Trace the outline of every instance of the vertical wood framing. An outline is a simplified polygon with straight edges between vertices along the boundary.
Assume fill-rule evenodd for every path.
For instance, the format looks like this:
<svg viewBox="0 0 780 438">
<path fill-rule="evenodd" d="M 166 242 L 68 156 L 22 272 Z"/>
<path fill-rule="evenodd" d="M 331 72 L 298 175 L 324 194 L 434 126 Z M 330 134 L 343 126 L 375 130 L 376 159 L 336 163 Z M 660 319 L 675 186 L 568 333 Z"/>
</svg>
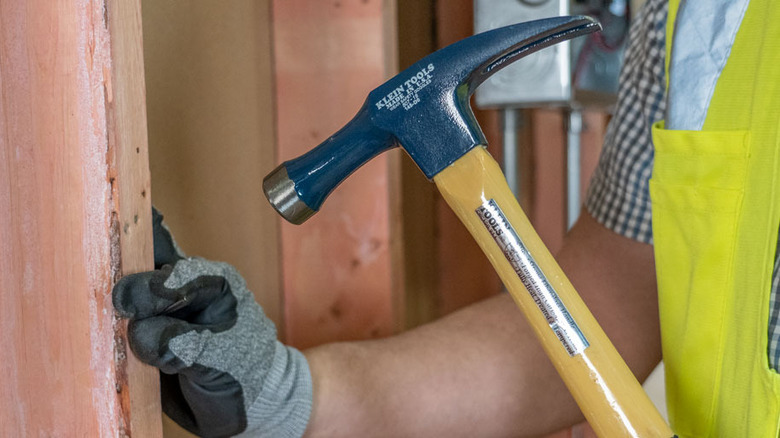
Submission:
<svg viewBox="0 0 780 438">
<path fill-rule="evenodd" d="M 117 180 L 111 185 L 114 209 L 111 213 L 115 221 L 110 229 L 112 240 L 119 234 L 119 261 L 118 272 L 122 275 L 153 269 L 153 255 L 151 213 L 151 191 L 147 134 L 141 5 L 140 0 L 105 0 L 104 16 L 108 21 L 110 40 L 111 75 L 106 87 L 108 155 L 114 154 L 113 170 Z M 158 370 L 142 363 L 131 354 L 125 340 L 125 321 L 115 324 L 115 338 L 117 381 L 122 408 L 124 433 L 130 436 L 161 437 L 161 413 Z M 113 263 L 117 262 L 115 254 Z"/>
<path fill-rule="evenodd" d="M 434 185 L 424 177 L 415 164 L 407 157 L 402 166 L 403 200 L 403 232 L 405 248 L 405 326 L 409 328 L 419 325 L 498 292 L 501 288 L 499 279 L 474 241 L 442 199 Z M 468 0 L 455 0 L 448 2 L 438 2 L 431 0 L 398 0 L 399 52 L 400 68 L 404 68 L 437 49 L 469 36 L 473 30 L 472 3 Z M 496 111 L 483 111 L 476 109 L 475 114 L 488 140 L 491 152 L 500 160 L 501 143 L 499 121 Z"/>
<path fill-rule="evenodd" d="M 441 197 L 437 195 L 437 229 L 438 276 L 437 280 L 440 306 L 439 315 L 446 314 L 499 292 L 502 288 L 500 280 L 475 241 Z M 454 0 L 446 2 L 437 2 L 437 46 L 443 47 L 473 34 L 473 9 L 471 0 Z M 474 112 L 488 141 L 490 153 L 500 161 L 501 143 L 497 111 L 482 111 L 475 108 Z"/>
<path fill-rule="evenodd" d="M 402 162 L 400 167 L 401 185 L 402 238 L 404 243 L 404 288 L 403 327 L 409 329 L 433 320 L 439 315 L 440 297 L 437 291 L 437 286 L 436 217 L 436 200 L 438 196 L 435 185 L 430 182 L 407 154 L 401 154 Z M 397 22 L 398 30 L 399 70 L 403 70 L 436 49 L 435 26 L 435 0 L 397 0 Z"/>
<path fill-rule="evenodd" d="M 387 161 L 388 199 L 388 216 L 389 258 L 390 282 L 389 287 L 392 324 L 392 333 L 396 333 L 405 329 L 407 320 L 408 298 L 407 290 L 406 257 L 409 252 L 407 248 L 407 242 L 404 238 L 403 180 L 402 167 L 406 154 L 401 151 L 391 151 L 388 155 Z M 398 29 L 398 7 L 397 0 L 382 0 L 382 35 L 384 59 L 384 75 L 382 81 L 393 76 L 399 72 L 399 34 L 403 32 Z"/>
<path fill-rule="evenodd" d="M 127 350 L 123 337 L 124 323 L 115 317 L 110 297 L 111 287 L 122 274 L 151 268 L 152 257 L 140 12 L 138 1 L 113 0 L 99 1 L 73 0 L 55 3 L 39 0 L 0 3 L 0 212 L 0 342 L 3 350 L 0 371 L 0 436 L 159 436 L 161 428 L 157 370 L 139 364 Z"/>
<path fill-rule="evenodd" d="M 399 266 L 394 260 L 392 230 L 396 229 L 399 218 L 390 211 L 392 186 L 399 160 L 388 158 L 389 154 L 381 154 L 357 171 L 332 193 L 319 213 L 299 227 L 282 222 L 281 228 L 286 340 L 295 346 L 305 347 L 328 341 L 377 337 L 395 333 L 398 323 L 398 298 L 395 294 L 401 277 L 393 271 Z M 290 159 L 312 148 L 346 124 L 357 111 L 370 91 L 384 81 L 395 68 L 393 47 L 395 38 L 388 35 L 388 20 L 393 20 L 394 1 L 368 0 L 344 0 L 336 2 L 317 2 L 302 0 L 273 0 L 272 5 L 278 153 L 278 162 Z"/>
</svg>

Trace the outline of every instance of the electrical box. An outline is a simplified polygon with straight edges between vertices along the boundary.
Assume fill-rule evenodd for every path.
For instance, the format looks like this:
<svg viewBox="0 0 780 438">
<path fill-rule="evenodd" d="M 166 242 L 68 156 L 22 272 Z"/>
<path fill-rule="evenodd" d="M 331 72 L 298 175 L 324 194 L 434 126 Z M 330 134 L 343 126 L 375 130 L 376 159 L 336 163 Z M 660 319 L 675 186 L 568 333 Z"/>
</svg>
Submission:
<svg viewBox="0 0 780 438">
<path fill-rule="evenodd" d="M 588 15 L 597 19 L 602 25 L 602 31 L 551 46 L 517 61 L 495 74 L 477 89 L 475 99 L 476 106 L 484 108 L 516 108 L 554 105 L 601 106 L 610 106 L 616 99 L 618 77 L 627 38 L 630 13 L 628 0 L 474 0 L 474 32 L 478 33 L 504 26 L 522 22 L 564 15 Z"/>
<path fill-rule="evenodd" d="M 570 61 L 571 63 L 570 41 L 565 41 L 532 54 L 509 65 L 480 85 L 476 92 L 475 103 L 480 107 L 507 107 L 538 106 L 544 104 L 569 102 L 572 96 Z M 569 0 L 474 0 L 474 32 L 479 33 L 504 26 L 526 21 L 565 15 L 569 15 Z"/>
</svg>

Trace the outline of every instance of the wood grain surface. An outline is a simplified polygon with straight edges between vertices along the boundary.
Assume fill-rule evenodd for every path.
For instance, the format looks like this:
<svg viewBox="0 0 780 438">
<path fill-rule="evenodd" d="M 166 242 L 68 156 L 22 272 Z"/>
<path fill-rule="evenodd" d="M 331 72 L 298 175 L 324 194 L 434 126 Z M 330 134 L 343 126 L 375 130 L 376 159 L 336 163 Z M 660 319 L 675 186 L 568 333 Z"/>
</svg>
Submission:
<svg viewBox="0 0 780 438">
<path fill-rule="evenodd" d="M 381 337 L 395 332 L 398 325 L 398 288 L 403 281 L 393 257 L 393 246 L 400 242 L 391 235 L 401 217 L 392 211 L 390 195 L 399 160 L 389 160 L 387 156 L 401 152 L 392 151 L 375 158 L 352 175 L 329 196 L 319 213 L 299 227 L 282 222 L 281 228 L 285 331 L 288 342 L 299 347 L 306 347 L 329 341 Z M 333 2 L 316 2 L 301 0 L 275 0 L 272 4 L 275 79 L 276 123 L 279 162 L 293 158 L 311 149 L 347 123 L 357 111 L 371 90 L 385 81 L 395 69 L 394 2 L 374 0 L 348 0 Z"/>
<path fill-rule="evenodd" d="M 139 1 L 32 1 L 0 3 L 0 223 L 0 377 L 0 436 L 161 436 L 159 394 L 156 370 L 137 363 L 127 350 L 123 336 L 124 322 L 115 317 L 109 294 L 114 283 L 121 274 L 151 268 L 152 258 L 140 13 Z"/>
</svg>

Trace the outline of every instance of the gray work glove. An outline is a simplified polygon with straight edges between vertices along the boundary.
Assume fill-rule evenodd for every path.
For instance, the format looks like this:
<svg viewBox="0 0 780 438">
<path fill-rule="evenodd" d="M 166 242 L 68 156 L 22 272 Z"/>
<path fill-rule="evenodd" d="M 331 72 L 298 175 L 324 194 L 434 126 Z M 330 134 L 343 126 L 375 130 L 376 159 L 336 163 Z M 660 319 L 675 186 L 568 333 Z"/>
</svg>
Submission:
<svg viewBox="0 0 780 438">
<path fill-rule="evenodd" d="M 153 213 L 154 232 L 155 271 L 129 275 L 121 279 L 113 289 L 113 304 L 120 315 L 130 319 L 128 333 L 130 347 L 139 359 L 160 369 L 162 404 L 165 413 L 184 428 L 200 436 L 217 437 L 241 434 L 259 437 L 300 437 L 305 430 L 311 410 L 312 396 L 312 382 L 307 361 L 300 352 L 277 341 L 275 326 L 265 315 L 236 269 L 225 263 L 183 257 L 162 221 L 162 217 L 155 209 Z"/>
</svg>

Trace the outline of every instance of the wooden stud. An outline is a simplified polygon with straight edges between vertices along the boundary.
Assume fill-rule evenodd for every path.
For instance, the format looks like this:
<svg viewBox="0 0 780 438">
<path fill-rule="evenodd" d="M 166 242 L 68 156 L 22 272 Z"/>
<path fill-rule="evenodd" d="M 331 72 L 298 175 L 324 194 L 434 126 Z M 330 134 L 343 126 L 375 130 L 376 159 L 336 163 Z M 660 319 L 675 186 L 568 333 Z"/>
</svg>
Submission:
<svg viewBox="0 0 780 438">
<path fill-rule="evenodd" d="M 438 315 L 443 315 L 500 292 L 502 288 L 500 279 L 474 240 L 441 197 L 437 195 L 436 209 L 437 215 L 437 249 L 438 257 L 437 281 L 440 307 Z M 437 2 L 437 41 L 438 47 L 446 46 L 473 34 L 473 9 L 471 0 L 458 0 L 447 2 Z M 479 110 L 475 109 L 475 114 L 488 140 L 490 153 L 500 160 L 501 143 L 499 117 L 495 110 Z"/>
<path fill-rule="evenodd" d="M 399 242 L 391 236 L 398 220 L 397 214 L 390 211 L 391 182 L 399 160 L 388 160 L 388 153 L 375 158 L 348 178 L 327 200 L 318 214 L 299 227 L 283 223 L 281 229 L 286 340 L 295 346 L 306 347 L 329 341 L 378 337 L 394 333 L 398 327 L 398 291 L 400 274 L 393 270 L 399 266 L 391 254 L 399 254 L 392 247 Z M 395 71 L 395 40 L 394 1 L 344 0 L 336 2 L 314 2 L 302 0 L 274 0 L 272 4 L 278 152 L 278 162 L 290 159 L 311 149 L 349 121 L 361 106 L 368 93 Z"/>
<path fill-rule="evenodd" d="M 69 0 L 54 4 L 41 0 L 0 3 L 0 212 L 0 343 L 3 349 L 0 372 L 0 436 L 161 436 L 157 370 L 138 363 L 129 352 L 123 336 L 124 322 L 115 317 L 110 297 L 112 285 L 123 274 L 151 268 L 152 256 L 140 12 L 139 1 L 106 0 L 102 1 Z"/>
<path fill-rule="evenodd" d="M 436 201 L 438 194 L 434 184 L 429 181 L 410 157 L 406 154 L 402 154 L 401 175 L 402 193 L 400 194 L 403 229 L 401 234 L 404 245 L 404 315 L 403 328 L 412 328 L 435 319 L 440 313 L 440 296 L 437 290 L 437 261 L 436 242 L 437 230 Z M 435 0 L 398 0 L 398 28 L 404 30 L 398 34 L 399 70 L 403 70 L 436 49 L 435 32 Z"/>
</svg>

